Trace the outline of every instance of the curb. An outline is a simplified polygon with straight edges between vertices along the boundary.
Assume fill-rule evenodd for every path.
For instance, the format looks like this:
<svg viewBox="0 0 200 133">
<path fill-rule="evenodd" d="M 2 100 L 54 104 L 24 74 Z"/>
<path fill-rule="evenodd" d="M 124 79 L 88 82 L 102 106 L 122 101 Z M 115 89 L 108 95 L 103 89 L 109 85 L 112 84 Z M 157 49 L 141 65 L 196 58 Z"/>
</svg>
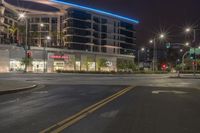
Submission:
<svg viewBox="0 0 200 133">
<path fill-rule="evenodd" d="M 170 77 L 168 78 L 181 79 L 200 79 L 200 77 L 180 77 L 176 76 L 174 77 Z"/>
<path fill-rule="evenodd" d="M 0 95 L 8 94 L 15 93 L 23 91 L 30 90 L 37 87 L 39 85 L 32 85 L 27 87 L 17 88 L 12 90 L 0 91 Z"/>
</svg>

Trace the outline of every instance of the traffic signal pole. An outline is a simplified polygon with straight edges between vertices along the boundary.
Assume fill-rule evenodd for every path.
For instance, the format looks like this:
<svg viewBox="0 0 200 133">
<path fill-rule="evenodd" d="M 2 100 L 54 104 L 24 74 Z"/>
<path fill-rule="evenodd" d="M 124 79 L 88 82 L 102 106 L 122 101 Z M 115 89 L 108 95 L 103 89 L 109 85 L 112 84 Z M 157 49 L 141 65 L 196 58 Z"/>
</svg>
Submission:
<svg viewBox="0 0 200 133">
<path fill-rule="evenodd" d="M 196 56 L 196 48 L 195 44 L 196 40 L 196 29 L 193 30 L 194 36 L 194 41 L 193 39 L 194 47 L 194 57 L 193 70 L 193 75 L 196 76 L 196 70 L 197 66 L 195 65 L 197 65 L 196 61 L 197 63 Z"/>
<path fill-rule="evenodd" d="M 186 51 L 182 57 L 182 71 L 184 71 L 185 63 L 185 57 L 189 52 L 188 50 L 187 53 Z"/>
</svg>

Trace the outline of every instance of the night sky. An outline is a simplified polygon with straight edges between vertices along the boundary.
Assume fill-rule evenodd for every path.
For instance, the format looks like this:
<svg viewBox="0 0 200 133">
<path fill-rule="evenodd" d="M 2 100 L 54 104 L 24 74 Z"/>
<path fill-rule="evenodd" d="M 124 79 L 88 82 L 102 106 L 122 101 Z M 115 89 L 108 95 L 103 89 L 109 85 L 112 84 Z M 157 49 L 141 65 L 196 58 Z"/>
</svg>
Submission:
<svg viewBox="0 0 200 133">
<path fill-rule="evenodd" d="M 65 0 L 66 2 L 77 3 L 81 5 L 96 8 L 114 13 L 120 15 L 138 19 L 140 22 L 140 24 L 136 26 L 137 32 L 137 43 L 140 47 L 148 44 L 149 39 L 155 36 L 160 32 L 164 31 L 168 34 L 167 37 L 167 41 L 172 42 L 179 42 L 184 43 L 184 36 L 183 29 L 189 25 L 195 25 L 200 24 L 200 0 Z M 14 2 L 14 0 L 10 0 L 8 1 Z M 27 6 L 31 7 L 31 3 Z M 16 3 L 19 0 L 15 0 Z M 37 6 L 32 6 L 35 7 Z"/>
<path fill-rule="evenodd" d="M 168 41 L 173 42 L 177 42 L 184 41 L 183 38 L 184 38 L 183 29 L 185 27 L 188 25 L 195 25 L 200 24 L 200 1 L 198 0 L 65 0 L 68 2 L 79 3 L 82 5 L 86 5 L 90 7 L 94 7 L 100 9 L 113 12 L 114 13 L 121 15 L 139 19 L 140 23 L 137 27 L 137 44 L 142 46 L 147 44 L 150 38 L 154 36 L 158 33 L 162 31 L 164 31 L 168 33 Z"/>
</svg>

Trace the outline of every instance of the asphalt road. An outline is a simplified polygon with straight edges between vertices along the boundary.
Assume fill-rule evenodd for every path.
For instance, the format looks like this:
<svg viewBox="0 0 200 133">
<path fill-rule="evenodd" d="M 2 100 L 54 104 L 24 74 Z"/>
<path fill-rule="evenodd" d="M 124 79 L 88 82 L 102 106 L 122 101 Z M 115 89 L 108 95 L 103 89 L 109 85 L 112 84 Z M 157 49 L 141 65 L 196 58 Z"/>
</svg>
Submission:
<svg viewBox="0 0 200 133">
<path fill-rule="evenodd" d="M 80 85 L 74 85 L 70 86 L 62 85 L 51 85 L 44 88 L 32 91 L 23 92 L 19 93 L 0 96 L 0 133 L 36 133 L 43 129 L 48 127 L 55 123 L 60 121 L 65 118 L 70 116 L 86 107 L 99 101 L 100 100 L 105 98 L 119 90 L 124 88 L 126 86 L 102 86 L 86 85 L 88 86 Z"/>
<path fill-rule="evenodd" d="M 169 79 L 167 75 L 93 75 L 61 74 L 29 74 L 25 75 L 21 74 L 0 74 L 0 79 L 8 80 L 21 80 L 40 84 L 40 88 L 24 92 L 5 95 L 0 95 L 0 133 L 36 133 L 45 129 L 66 119 L 89 106 L 94 104 L 107 97 L 118 92 L 126 87 L 130 85 L 134 88 L 121 96 L 116 98 L 97 109 L 86 114 L 82 119 L 78 120 L 66 128 L 61 131 L 67 133 L 199 133 L 200 131 L 199 125 L 200 121 L 200 108 L 199 104 L 200 99 L 199 80 L 181 79 Z"/>
<path fill-rule="evenodd" d="M 79 122 L 64 130 L 63 133 L 200 133 L 200 128 L 199 124 L 200 122 L 200 91 L 195 89 L 185 88 L 187 89 L 177 88 L 148 87 L 136 87 L 135 89 L 125 95 L 114 101 L 105 107 L 99 110 L 85 119 Z M 160 90 L 164 92 L 158 93 L 153 94 L 152 91 L 156 91 Z"/>
</svg>

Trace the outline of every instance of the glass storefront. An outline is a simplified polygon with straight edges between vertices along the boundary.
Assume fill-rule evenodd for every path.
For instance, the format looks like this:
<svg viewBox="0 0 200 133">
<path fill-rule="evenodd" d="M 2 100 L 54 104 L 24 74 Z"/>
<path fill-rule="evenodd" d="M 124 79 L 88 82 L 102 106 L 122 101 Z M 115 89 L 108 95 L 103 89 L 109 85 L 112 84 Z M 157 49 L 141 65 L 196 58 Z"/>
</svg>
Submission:
<svg viewBox="0 0 200 133">
<path fill-rule="evenodd" d="M 22 65 L 21 61 L 17 60 L 10 60 L 10 70 L 11 72 L 24 71 L 25 67 L 26 66 Z"/>
<path fill-rule="evenodd" d="M 54 70 L 55 72 L 59 70 L 64 70 L 65 66 L 65 62 L 63 61 L 54 61 Z"/>
<path fill-rule="evenodd" d="M 76 61 L 75 64 L 75 69 L 76 71 L 80 71 L 81 69 L 81 62 L 80 61 Z"/>
<path fill-rule="evenodd" d="M 44 61 L 33 61 L 32 66 L 33 64 L 33 72 L 39 73 L 44 72 L 44 68 L 45 66 Z"/>
</svg>

